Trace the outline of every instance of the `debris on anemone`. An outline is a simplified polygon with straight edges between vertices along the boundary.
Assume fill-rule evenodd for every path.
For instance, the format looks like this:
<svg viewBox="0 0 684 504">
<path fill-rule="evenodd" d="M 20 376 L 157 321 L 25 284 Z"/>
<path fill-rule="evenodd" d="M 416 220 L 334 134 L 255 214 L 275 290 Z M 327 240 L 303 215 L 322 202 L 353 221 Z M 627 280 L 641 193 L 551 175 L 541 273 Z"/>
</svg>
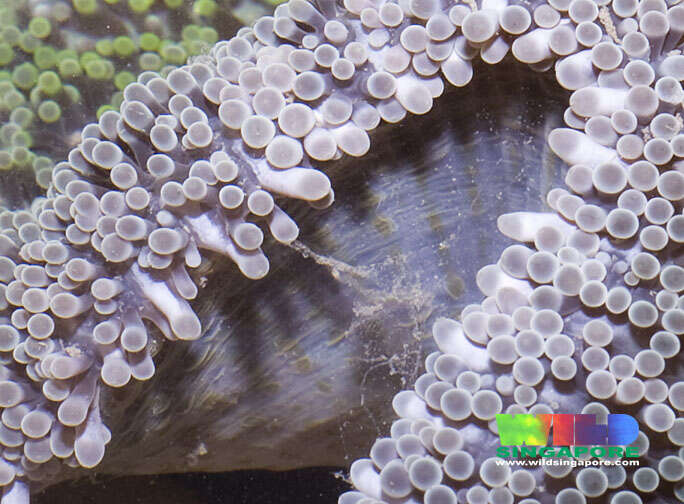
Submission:
<svg viewBox="0 0 684 504">
<path fill-rule="evenodd" d="M 437 0 L 374 3 L 291 0 L 266 17 L 164 77 L 148 71 L 124 89 L 120 112 L 108 111 L 83 129 L 81 143 L 55 168 L 46 198 L 37 198 L 29 208 L 2 214 L 3 289 L 6 301 L 2 338 L 7 364 L 0 388 L 5 452 L 2 470 L 6 503 L 28 501 L 27 480 L 50 481 L 65 466 L 91 468 L 100 464 L 112 435 L 103 422 L 98 398 L 105 386 L 116 388 L 153 376 L 151 325 L 169 340 L 197 340 L 203 330 L 191 303 L 199 292 L 190 271 L 215 254 L 228 256 L 248 279 L 263 279 L 270 267 L 262 248 L 265 228 L 279 243 L 293 244 L 300 230 L 279 202 L 290 197 L 323 209 L 334 201 L 330 180 L 319 168 L 345 154 L 358 158 L 370 151 L 370 132 L 380 125 L 427 113 L 444 90 L 445 81 L 459 87 L 471 81 L 475 55 L 494 65 L 509 53 L 535 70 L 554 69 L 558 84 L 573 92 L 564 119 L 569 127 L 550 132 L 549 147 L 569 165 L 565 189 L 552 189 L 546 198 L 554 213 L 512 213 L 498 218 L 499 231 L 522 244 L 508 246 L 497 263 L 483 268 L 475 279 L 486 300 L 463 310 L 461 322 L 439 318 L 432 331 L 440 351 L 430 355 L 413 391 L 399 392 L 392 404 L 401 419 L 350 472 L 356 490 L 343 495 L 339 502 L 459 502 L 510 502 L 520 499 L 569 503 L 604 496 L 613 504 L 642 501 L 636 492 L 620 489 L 629 475 L 640 493 L 656 485 L 665 499 L 683 498 L 682 430 L 679 337 L 684 331 L 684 312 L 678 295 L 684 288 L 678 253 L 684 236 L 681 116 L 682 8 L 657 0 L 597 4 L 589 0 L 554 1 L 532 8 L 495 0 L 446 6 Z M 563 411 L 567 404 L 602 418 L 610 411 L 634 411 L 643 432 L 637 440 L 642 459 L 655 467 L 655 473 L 584 468 L 570 484 L 567 473 L 548 469 L 511 471 L 480 451 L 496 442 L 495 414 Z M 562 489 L 552 495 L 547 490 L 558 479 Z M 456 356 L 469 353 L 467 365 Z"/>
</svg>

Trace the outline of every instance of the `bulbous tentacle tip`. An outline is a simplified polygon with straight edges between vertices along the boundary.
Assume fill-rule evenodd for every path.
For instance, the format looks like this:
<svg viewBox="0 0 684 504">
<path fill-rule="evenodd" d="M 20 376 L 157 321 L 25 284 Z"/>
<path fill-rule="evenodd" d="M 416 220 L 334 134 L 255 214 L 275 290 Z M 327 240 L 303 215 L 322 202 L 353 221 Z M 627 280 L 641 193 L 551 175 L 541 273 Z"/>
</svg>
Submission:
<svg viewBox="0 0 684 504">
<path fill-rule="evenodd" d="M 190 312 L 185 314 L 181 314 L 175 317 L 171 321 L 171 326 L 174 333 L 180 340 L 197 340 L 201 335 L 202 329 L 201 324 L 197 316 L 194 313 Z"/>
<path fill-rule="evenodd" d="M 2 497 L 0 501 L 3 504 L 30 504 L 30 496 L 29 485 L 22 481 L 16 479 L 4 487 Z"/>
<path fill-rule="evenodd" d="M 570 128 L 558 128 L 549 133 L 548 140 L 549 146 L 554 153 L 569 165 L 586 165 L 590 167 L 595 167 L 600 164 L 616 159 L 616 154 L 614 150 L 603 146 L 594 141 L 584 133 Z"/>
<path fill-rule="evenodd" d="M 263 278 L 267 275 L 270 267 L 268 259 L 262 254 L 259 253 L 241 257 L 238 264 L 242 273 L 247 277 L 251 279 L 256 280 Z"/>
</svg>

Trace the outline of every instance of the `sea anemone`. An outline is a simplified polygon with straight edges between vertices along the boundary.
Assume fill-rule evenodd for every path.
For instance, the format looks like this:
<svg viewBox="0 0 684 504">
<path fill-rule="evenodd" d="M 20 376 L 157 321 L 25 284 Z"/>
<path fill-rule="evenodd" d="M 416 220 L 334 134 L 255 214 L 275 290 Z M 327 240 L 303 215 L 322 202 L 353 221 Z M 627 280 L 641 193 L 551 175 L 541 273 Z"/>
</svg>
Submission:
<svg viewBox="0 0 684 504">
<path fill-rule="evenodd" d="M 360 158 L 370 150 L 369 132 L 381 124 L 428 113 L 448 82 L 460 88 L 472 80 L 475 55 L 493 65 L 508 54 L 540 71 L 555 67 L 557 83 L 573 92 L 564 119 L 569 127 L 551 131 L 548 145 L 568 166 L 566 189 L 551 189 L 546 200 L 555 213 L 522 212 L 502 215 L 497 222 L 501 233 L 521 243 L 507 247 L 497 263 L 482 268 L 475 279 L 486 300 L 464 308 L 460 321 L 438 318 L 432 331 L 439 350 L 426 358 L 426 373 L 392 401 L 398 416 L 389 437 L 376 441 L 369 458 L 353 463 L 350 478 L 358 490 L 342 495 L 340 502 L 458 502 L 512 502 L 516 497 L 550 499 L 540 482 L 568 476 L 550 469 L 513 472 L 476 447 L 494 446 L 497 413 L 551 413 L 569 405 L 602 418 L 610 409 L 636 412 L 643 432 L 638 441 L 641 455 L 657 468 L 657 477 L 672 484 L 661 491 L 681 499 L 684 464 L 673 446 L 681 446 L 682 386 L 664 364 L 678 355 L 684 317 L 678 293 L 684 288 L 677 250 L 684 238 L 682 208 L 684 180 L 676 161 L 682 152 L 680 40 L 682 7 L 668 7 L 662 0 L 599 5 L 588 0 L 540 4 L 533 9 L 491 0 L 446 6 L 437 0 L 381 3 L 291 0 L 266 17 L 164 77 L 146 71 L 124 89 L 120 111 L 107 111 L 82 130 L 81 143 L 54 169 L 46 197 L 0 215 L 5 322 L 0 326 L 0 342 L 7 361 L 0 391 L 3 421 L 0 440 L 6 448 L 0 474 L 7 503 L 28 501 L 28 479 L 44 484 L 64 477 L 62 466 L 92 468 L 101 463 L 112 435 L 102 421 L 100 399 L 105 386 L 116 388 L 153 378 L 156 333 L 169 340 L 197 340 L 203 327 L 192 303 L 203 280 L 189 272 L 219 255 L 228 256 L 247 279 L 265 278 L 271 265 L 262 250 L 265 227 L 278 242 L 295 247 L 300 228 L 283 209 L 283 198 L 300 199 L 319 209 L 331 205 L 335 195 L 322 167 L 345 154 Z M 556 493 L 558 504 L 609 495 L 613 504 L 641 501 L 635 492 L 619 489 L 627 478 L 626 471 L 585 468 L 577 474 L 575 485 Z M 653 487 L 653 472 L 634 476 L 637 491 Z"/>
<path fill-rule="evenodd" d="M 186 62 L 188 57 L 204 52 L 220 38 L 233 34 L 242 23 L 250 23 L 272 9 L 257 3 L 218 4 L 211 0 L 188 3 L 171 0 L 166 2 L 136 1 L 75 1 L 13 0 L 0 7 L 0 113 L 4 124 L 0 136 L 0 170 L 34 174 L 38 188 L 24 184 L 29 199 L 36 195 L 39 188 L 47 189 L 53 167 L 79 140 L 80 129 L 85 120 L 92 120 L 108 110 L 118 110 L 123 99 L 121 90 L 143 71 L 155 71 L 165 76 L 171 69 Z"/>
</svg>

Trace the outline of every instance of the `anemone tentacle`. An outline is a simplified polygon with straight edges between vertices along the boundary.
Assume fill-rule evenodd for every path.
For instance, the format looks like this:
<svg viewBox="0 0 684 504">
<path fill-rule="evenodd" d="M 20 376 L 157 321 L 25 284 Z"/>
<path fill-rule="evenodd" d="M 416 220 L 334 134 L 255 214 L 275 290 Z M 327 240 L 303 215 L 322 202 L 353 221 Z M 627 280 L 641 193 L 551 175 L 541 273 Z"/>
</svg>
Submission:
<svg viewBox="0 0 684 504">
<path fill-rule="evenodd" d="M 580 503 L 596 497 L 612 504 L 641 503 L 643 496 L 655 491 L 666 501 L 684 500 L 684 467 L 680 338 L 684 331 L 682 245 L 684 183 L 679 146 L 681 136 L 682 76 L 673 70 L 682 62 L 678 16 L 683 8 L 659 2 L 615 2 L 602 4 L 576 0 L 537 6 L 531 16 L 523 7 L 505 7 L 527 16 L 539 26 L 512 42 L 513 56 L 538 68 L 554 67 L 558 83 L 572 92 L 564 118 L 568 127 L 553 130 L 547 139 L 551 150 L 569 165 L 564 188 L 551 189 L 546 198 L 552 213 L 517 212 L 498 217 L 498 230 L 517 243 L 505 248 L 498 262 L 481 268 L 475 281 L 485 300 L 465 308 L 458 321 L 441 317 L 433 326 L 433 336 L 439 350 L 426 358 L 425 371 L 412 388 L 396 395 L 392 404 L 399 419 L 393 423 L 389 436 L 375 441 L 368 458 L 354 462 L 350 475 L 356 489 L 339 497 L 340 504 L 363 502 L 450 503 Z M 593 414 L 604 424 L 609 413 L 629 413 L 638 419 L 640 431 L 636 442 L 643 467 L 635 471 L 619 465 L 581 468 L 571 480 L 572 465 L 513 469 L 495 456 L 499 444 L 496 414 L 574 413 Z M 506 15 L 499 14 L 500 29 L 505 29 Z M 623 489 L 628 477 L 636 491 Z M 551 486 L 562 490 L 549 494 Z"/>
<path fill-rule="evenodd" d="M 499 220 L 500 231 L 523 244 L 507 248 L 498 264 L 485 267 L 478 276 L 478 286 L 488 299 L 464 311 L 462 323 L 440 319 L 434 333 L 443 355 L 432 354 L 414 392 L 401 392 L 393 402 L 400 417 L 391 440 L 382 440 L 381 455 L 353 465 L 352 480 L 362 493 L 346 494 L 341 503 L 365 499 L 455 503 L 456 491 L 440 484 L 445 474 L 456 481 L 470 477 L 476 463 L 460 450 L 460 433 L 448 425 L 471 416 L 488 423 L 512 393 L 518 402 L 507 409 L 515 413 L 538 401 L 558 399 L 542 382 L 550 369 L 554 380 L 567 381 L 584 374 L 573 358 L 580 334 L 589 347 L 582 355 L 587 394 L 599 400 L 630 401 L 639 390 L 654 403 L 643 408 L 642 423 L 681 446 L 681 389 L 675 378 L 664 375 L 665 359 L 677 356 L 684 315 L 678 294 L 683 288 L 677 248 L 684 239 L 681 210 L 684 179 L 674 159 L 684 154 L 680 115 L 683 56 L 678 53 L 684 7 L 668 7 L 663 0 L 615 1 L 610 7 L 585 0 L 541 2 L 532 8 L 497 0 L 448 5 L 440 0 L 372 1 L 292 0 L 258 22 L 164 77 L 148 71 L 124 89 L 120 111 L 109 111 L 83 129 L 81 143 L 55 168 L 47 197 L 35 200 L 29 209 L 2 212 L 0 243 L 0 339 L 5 365 L 0 386 L 3 502 L 26 502 L 26 480 L 47 481 L 64 466 L 93 468 L 101 461 L 111 434 L 101 420 L 98 401 L 100 386 L 123 387 L 132 379 L 147 380 L 154 374 L 151 324 L 168 340 L 200 338 L 203 328 L 191 304 L 199 289 L 190 271 L 217 254 L 229 257 L 246 277 L 260 279 L 270 267 L 261 249 L 265 227 L 278 242 L 290 244 L 298 237 L 297 225 L 276 202 L 276 198 L 297 198 L 321 209 L 334 201 L 331 183 L 320 167 L 344 155 L 362 157 L 370 148 L 370 132 L 380 124 L 429 111 L 447 83 L 462 87 L 471 80 L 475 55 L 493 65 L 508 54 L 540 71 L 554 67 L 559 84 L 573 91 L 565 118 L 569 127 L 553 131 L 548 139 L 552 150 L 571 166 L 566 180 L 573 193 L 555 188 L 547 199 L 557 214 L 509 214 Z M 478 458 L 480 476 L 497 502 L 532 494 L 530 478 L 523 473 L 512 475 Z M 512 366 L 512 375 L 483 379 L 450 355 L 463 351 L 464 335 L 478 345 L 483 365 Z M 657 467 L 666 481 L 681 480 L 682 459 L 668 454 Z M 655 330 L 658 323 L 663 329 L 652 336 L 651 349 L 638 352 L 628 345 L 637 330 Z M 587 495 L 605 484 L 597 474 L 583 472 L 576 485 Z M 611 360 L 602 347 L 614 340 L 625 346 L 626 356 Z M 606 314 L 627 314 L 625 325 L 613 330 Z M 480 486 L 465 497 L 477 503 L 487 491 Z M 484 439 L 489 431 L 473 429 L 473 436 Z M 575 499 L 578 491 L 569 488 L 563 499 Z M 657 300 L 649 289 L 662 285 Z M 534 412 L 551 409 L 540 401 Z"/>
<path fill-rule="evenodd" d="M 0 4 L 0 115 L 3 124 L 0 130 L 0 176 L 12 180 L 13 189 L 20 187 L 21 191 L 4 192 L 2 196 L 14 204 L 23 197 L 32 198 L 49 185 L 52 168 L 79 140 L 79 133 L 84 121 L 99 116 L 106 110 L 118 110 L 123 98 L 123 90 L 141 71 L 150 70 L 164 75 L 187 61 L 188 56 L 204 53 L 221 38 L 272 10 L 257 2 L 249 2 L 222 9 L 212 0 L 155 2 L 147 0 L 114 1 L 12 0 Z M 19 173 L 28 180 L 16 180 Z"/>
</svg>

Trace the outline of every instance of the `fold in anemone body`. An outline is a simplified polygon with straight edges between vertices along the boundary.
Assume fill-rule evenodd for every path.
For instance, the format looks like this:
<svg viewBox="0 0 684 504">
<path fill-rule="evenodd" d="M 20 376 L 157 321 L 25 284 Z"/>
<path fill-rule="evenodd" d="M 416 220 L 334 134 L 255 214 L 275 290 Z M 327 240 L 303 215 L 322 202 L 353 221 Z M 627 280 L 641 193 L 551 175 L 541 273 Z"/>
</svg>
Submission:
<svg viewBox="0 0 684 504">
<path fill-rule="evenodd" d="M 109 111 L 83 129 L 80 143 L 54 170 L 46 195 L 0 215 L 1 346 L 4 362 L 0 384 L 3 504 L 26 503 L 33 489 L 95 469 L 118 474 L 327 464 L 370 450 L 350 467 L 352 490 L 340 496 L 340 503 L 582 502 L 595 497 L 612 504 L 639 503 L 650 491 L 666 501 L 682 500 L 684 470 L 680 336 L 684 331 L 684 277 L 679 252 L 684 236 L 681 113 L 683 8 L 660 0 L 598 2 L 579 0 L 522 5 L 492 0 L 449 5 L 440 1 L 312 3 L 294 0 L 163 78 L 147 71 L 125 89 L 120 111 Z M 496 463 L 497 413 L 521 413 L 632 414 L 638 421 L 641 468 L 548 466 L 514 470 Z M 494 82 L 474 79 L 483 111 L 473 111 L 466 90 L 446 91 L 471 82 L 476 59 L 506 67 L 507 76 L 485 69 Z M 570 95 L 566 110 L 546 77 L 528 78 L 520 89 L 508 53 L 534 71 L 549 71 Z M 527 93 L 546 101 L 556 118 L 529 124 Z M 420 349 L 428 325 L 437 349 L 423 361 Z M 467 128 L 488 123 L 506 133 L 482 132 L 486 147 Z M 405 378 L 391 404 L 396 420 L 387 411 L 395 384 L 387 375 Z M 342 181 L 335 209 L 331 179 Z M 551 152 L 539 147 L 539 136 L 546 136 Z M 265 250 L 288 261 L 268 261 Z M 568 166 L 561 171 L 552 152 Z M 274 247 L 266 234 L 287 247 Z"/>
</svg>

